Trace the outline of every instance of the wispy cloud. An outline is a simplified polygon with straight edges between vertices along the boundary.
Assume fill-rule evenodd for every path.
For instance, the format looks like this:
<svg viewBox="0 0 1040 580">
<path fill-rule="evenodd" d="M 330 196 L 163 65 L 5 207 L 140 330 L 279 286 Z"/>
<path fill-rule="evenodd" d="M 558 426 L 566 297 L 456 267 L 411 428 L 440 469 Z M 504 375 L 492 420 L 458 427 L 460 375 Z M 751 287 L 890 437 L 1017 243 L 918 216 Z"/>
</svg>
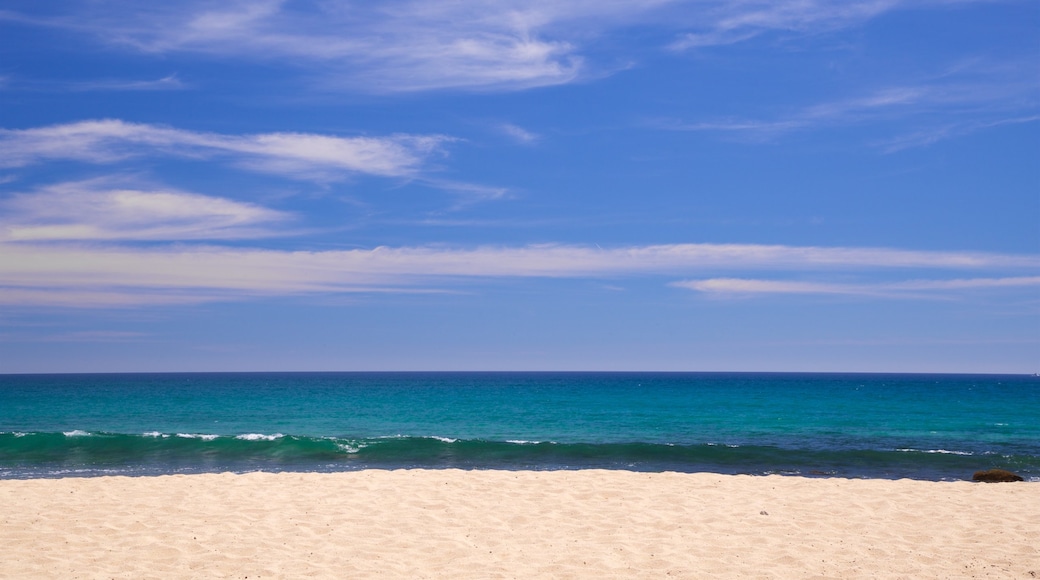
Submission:
<svg viewBox="0 0 1040 580">
<path fill-rule="evenodd" d="M 484 279 L 509 277 L 586 278 L 689 274 L 720 271 L 762 271 L 867 272 L 880 269 L 925 268 L 958 271 L 985 269 L 1034 271 L 1040 267 L 1040 256 L 918 251 L 878 248 L 842 248 L 717 244 L 685 244 L 607 248 L 561 245 L 460 248 L 428 247 L 379 247 L 368 250 L 328 251 L 294 251 L 208 246 L 203 247 L 123 248 L 110 246 L 0 243 L 0 278 L 9 304 L 35 304 L 33 293 L 39 291 L 42 303 L 55 303 L 71 292 L 83 306 L 92 306 L 89 296 L 95 292 L 102 306 L 119 305 L 113 297 L 126 293 L 135 297 L 126 304 L 182 302 L 239 299 L 250 296 L 426 289 Z"/>
<path fill-rule="evenodd" d="M 1029 115 L 989 121 L 983 121 L 952 123 L 920 130 L 873 143 L 887 153 L 891 153 L 910 148 L 927 146 L 940 141 L 958 137 L 979 131 L 1000 126 L 1040 122 L 1040 115 Z"/>
<path fill-rule="evenodd" d="M 540 136 L 521 127 L 511 123 L 502 123 L 497 127 L 501 132 L 518 143 L 528 145 L 533 144 L 539 140 Z"/>
<path fill-rule="evenodd" d="M 191 88 L 174 73 L 161 78 L 148 80 L 108 78 L 75 81 L 49 80 L 0 77 L 0 89 L 7 89 L 35 92 L 78 92 L 111 91 L 163 91 L 182 90 Z"/>
<path fill-rule="evenodd" d="M 292 219 L 290 215 L 252 204 L 169 189 L 161 190 L 144 190 L 121 187 L 107 179 L 52 185 L 33 192 L 17 194 L 0 201 L 0 241 L 113 240 L 206 240 L 251 238 L 278 235 L 269 227 Z"/>
<path fill-rule="evenodd" d="M 416 181 L 438 189 L 458 194 L 461 198 L 456 204 L 456 208 L 476 202 L 506 198 L 509 194 L 509 188 L 469 183 L 434 177 L 424 177 Z"/>
<path fill-rule="evenodd" d="M 860 25 L 885 13 L 906 9 L 924 9 L 962 6 L 967 4 L 988 2 L 992 0 L 698 0 L 690 3 L 699 18 L 692 20 L 691 31 L 681 34 L 670 46 L 671 50 L 682 51 L 713 46 L 728 45 L 746 41 L 770 32 L 781 32 L 790 34 L 830 32 Z"/>
<path fill-rule="evenodd" d="M 105 79 L 72 83 L 68 84 L 68 89 L 74 91 L 148 91 L 181 90 L 189 87 L 174 74 L 159 79 L 149 80 Z"/>
<path fill-rule="evenodd" d="M 381 176 L 402 177 L 415 175 L 430 155 L 439 151 L 451 138 L 439 135 L 394 135 L 386 137 L 341 137 L 308 133 L 273 133 L 234 135 L 190 131 L 156 125 L 130 123 L 119 120 L 106 119 L 19 130 L 0 129 L 0 167 L 18 167 L 51 160 L 73 160 L 91 163 L 111 163 L 134 157 L 163 155 L 205 159 L 220 158 L 250 170 L 280 174 L 301 179 L 330 180 L 357 173 Z"/>
<path fill-rule="evenodd" d="M 447 88 L 521 88 L 565 83 L 579 76 L 583 61 L 570 42 L 542 37 L 537 31 L 559 12 L 544 2 L 496 2 L 402 1 L 382 3 L 290 3 L 277 0 L 229 1 L 216 6 L 209 2 L 186 1 L 147 5 L 117 1 L 104 6 L 80 3 L 77 18 L 59 17 L 34 21 L 93 33 L 108 42 L 151 53 L 184 52 L 206 53 L 250 59 L 280 59 L 317 72 L 328 86 L 345 85 L 358 91 L 391 92 Z M 15 14 L 23 23 L 31 19 Z"/>
<path fill-rule="evenodd" d="M 710 131 L 748 134 L 761 139 L 771 138 L 782 133 L 824 126 L 843 125 L 899 115 L 912 107 L 928 104 L 939 92 L 923 87 L 896 87 L 876 91 L 866 96 L 812 105 L 780 118 L 769 120 L 735 119 L 709 121 L 690 123 L 659 121 L 656 125 L 667 129 L 689 131 Z"/>
<path fill-rule="evenodd" d="M 312 72 L 328 87 L 375 92 L 395 92 L 439 89 L 512 90 L 566 83 L 597 73 L 583 50 L 586 40 L 637 25 L 658 27 L 670 40 L 672 50 L 731 44 L 772 31 L 807 33 L 855 26 L 888 11 L 907 7 L 938 6 L 986 0 L 727 0 L 496 0 L 393 0 L 386 2 L 289 2 L 282 0 L 230 0 L 217 5 L 199 0 L 153 3 L 118 0 L 102 3 L 82 1 L 64 4 L 64 14 L 34 16 L 27 12 L 0 11 L 0 18 L 25 24 L 55 26 L 91 34 L 108 43 L 148 53 L 191 52 L 255 60 L 279 60 Z"/>
<path fill-rule="evenodd" d="M 696 31 L 685 33 L 670 46 L 674 50 L 686 50 L 694 48 L 732 44 L 744 41 L 769 31 L 787 31 L 834 30 L 859 24 L 888 11 L 908 5 L 919 6 L 923 3 L 904 0 L 799 0 L 787 1 L 765 0 L 738 0 L 727 2 L 706 2 L 705 18 Z M 942 2 L 929 2 L 936 5 Z"/>
<path fill-rule="evenodd" d="M 856 284 L 781 280 L 718 278 L 672 282 L 672 286 L 718 295 L 807 294 L 851 295 L 898 298 L 927 298 L 938 292 L 1003 288 L 1040 287 L 1040 276 L 1016 276 L 1018 277 L 914 280 L 895 282 Z"/>
<path fill-rule="evenodd" d="M 149 292 L 139 288 L 126 288 L 110 290 L 87 290 L 59 288 L 25 288 L 0 286 L 0 304 L 11 306 L 22 306 L 52 308 L 130 308 L 150 306 L 177 306 L 192 305 L 219 300 L 223 297 L 215 293 L 193 292 L 183 293 L 168 289 L 158 292 Z"/>
<path fill-rule="evenodd" d="M 989 66 L 993 63 L 974 62 L 969 66 L 958 67 L 953 71 L 913 84 L 875 89 L 863 95 L 806 106 L 772 118 L 733 118 L 686 122 L 678 120 L 658 120 L 651 123 L 655 127 L 668 130 L 714 132 L 735 135 L 757 141 L 769 141 L 788 133 L 851 126 L 868 123 L 875 125 L 898 122 L 897 132 L 905 131 L 907 125 L 915 128 L 909 132 L 873 143 L 887 152 L 924 145 L 1003 125 L 1033 122 L 1040 118 L 1040 84 L 1034 76 L 1025 73 L 1032 65 L 1017 63 Z"/>
</svg>

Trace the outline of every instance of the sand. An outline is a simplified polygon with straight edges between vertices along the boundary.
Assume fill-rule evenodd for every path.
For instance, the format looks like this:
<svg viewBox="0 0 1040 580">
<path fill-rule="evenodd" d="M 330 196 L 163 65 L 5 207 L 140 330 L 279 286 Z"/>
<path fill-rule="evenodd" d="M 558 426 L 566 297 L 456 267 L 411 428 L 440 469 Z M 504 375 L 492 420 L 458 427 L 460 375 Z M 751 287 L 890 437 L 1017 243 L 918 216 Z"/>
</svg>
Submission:
<svg viewBox="0 0 1040 580">
<path fill-rule="evenodd" d="M 84 478 L 0 481 L 0 578 L 571 578 L 1040 578 L 1040 483 L 990 484 L 736 476 L 587 470 L 544 472 L 429 470 L 367 471 L 331 474 L 270 473 Z"/>
</svg>

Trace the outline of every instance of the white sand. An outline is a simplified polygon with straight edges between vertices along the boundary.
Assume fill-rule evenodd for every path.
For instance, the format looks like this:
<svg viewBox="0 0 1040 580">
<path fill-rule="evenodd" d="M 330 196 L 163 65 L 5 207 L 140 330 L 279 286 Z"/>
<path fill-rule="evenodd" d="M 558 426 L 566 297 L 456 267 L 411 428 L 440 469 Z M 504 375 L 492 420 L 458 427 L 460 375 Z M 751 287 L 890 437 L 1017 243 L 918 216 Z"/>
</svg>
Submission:
<svg viewBox="0 0 1040 580">
<path fill-rule="evenodd" d="M 538 578 L 588 577 L 593 578 L 1031 578 L 1040 577 L 1040 483 L 988 484 L 734 476 L 606 471 L 533 472 L 431 470 L 371 471 L 333 474 L 224 474 L 156 477 L 0 481 L 0 577 L 9 578 L 302 578 Z"/>
</svg>

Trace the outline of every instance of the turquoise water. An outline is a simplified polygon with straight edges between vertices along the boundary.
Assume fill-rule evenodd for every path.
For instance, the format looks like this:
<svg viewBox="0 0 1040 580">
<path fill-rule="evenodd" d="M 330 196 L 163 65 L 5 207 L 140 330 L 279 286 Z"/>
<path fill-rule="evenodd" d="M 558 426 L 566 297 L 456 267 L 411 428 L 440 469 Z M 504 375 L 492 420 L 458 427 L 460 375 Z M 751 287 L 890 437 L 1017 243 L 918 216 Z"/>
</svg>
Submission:
<svg viewBox="0 0 1040 580">
<path fill-rule="evenodd" d="M 431 467 L 534 469 L 600 468 L 857 477 L 966 479 L 977 469 L 1000 467 L 1040 480 L 1040 379 L 1028 376 L 954 375 L 646 373 L 259 373 L 249 374 L 0 375 L 0 477 L 17 477 L 267 470 L 344 470 L 364 468 Z"/>
</svg>

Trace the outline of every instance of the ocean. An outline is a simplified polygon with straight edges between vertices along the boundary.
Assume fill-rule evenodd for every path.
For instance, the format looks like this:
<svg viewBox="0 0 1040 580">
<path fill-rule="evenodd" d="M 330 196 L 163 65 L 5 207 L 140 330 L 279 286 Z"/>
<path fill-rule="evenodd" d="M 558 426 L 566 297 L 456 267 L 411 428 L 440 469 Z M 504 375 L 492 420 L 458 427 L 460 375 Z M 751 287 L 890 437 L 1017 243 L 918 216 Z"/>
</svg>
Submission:
<svg viewBox="0 0 1040 580">
<path fill-rule="evenodd" d="M 965 480 L 978 469 L 1003 468 L 1040 481 L 1040 377 L 1016 375 L 684 373 L 499 373 L 212 373 L 40 375 L 0 375 L 0 478 L 138 475 L 232 471 L 339 471 L 369 468 L 556 469 L 606 469 L 936 480 Z"/>
</svg>

